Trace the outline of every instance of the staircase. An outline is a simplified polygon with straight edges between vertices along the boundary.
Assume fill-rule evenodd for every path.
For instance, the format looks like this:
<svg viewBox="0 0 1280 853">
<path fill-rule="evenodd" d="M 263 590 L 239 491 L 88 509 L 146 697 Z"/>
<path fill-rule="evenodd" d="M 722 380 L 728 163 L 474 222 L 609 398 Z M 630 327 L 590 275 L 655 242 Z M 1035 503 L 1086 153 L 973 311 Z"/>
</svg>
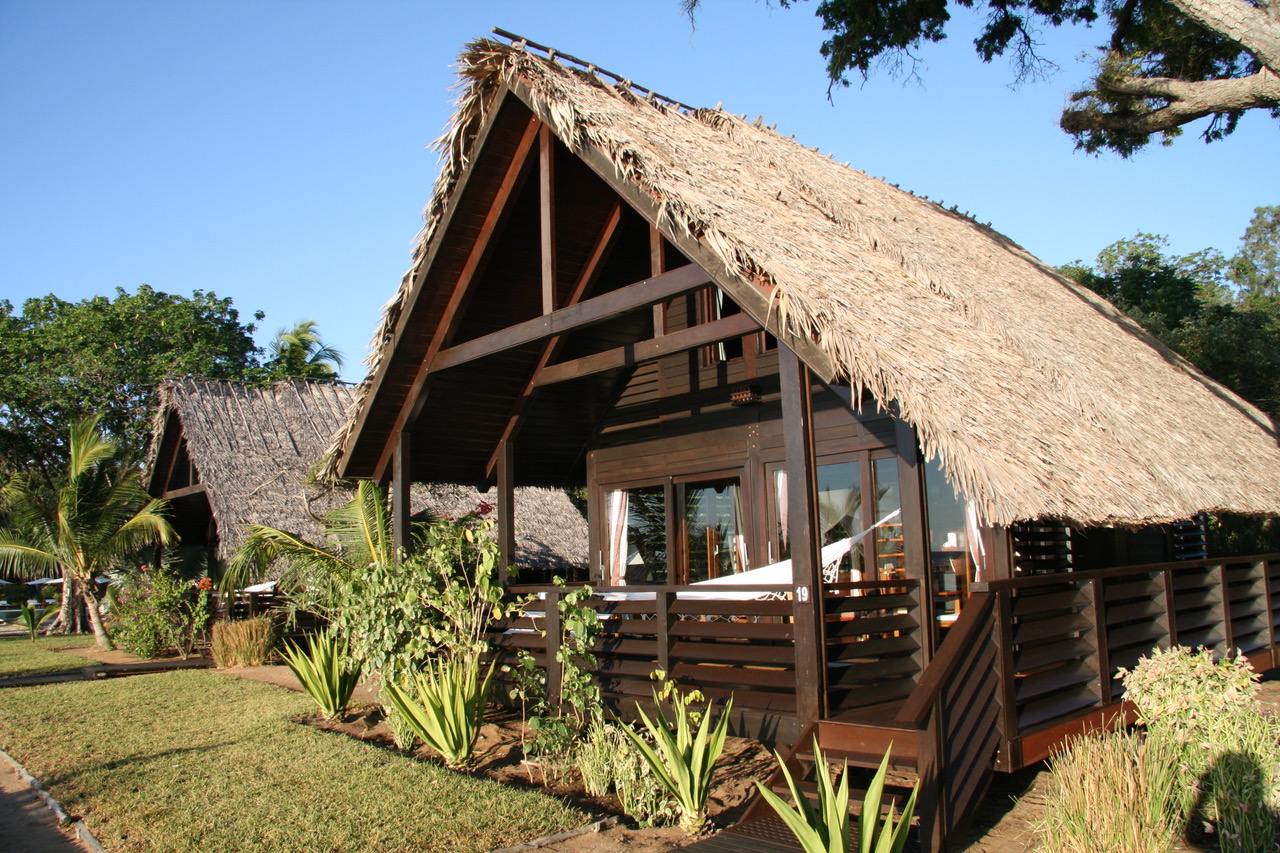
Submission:
<svg viewBox="0 0 1280 853">
<path fill-rule="evenodd" d="M 864 714 L 856 721 L 823 719 L 808 726 L 783 761 L 803 794 L 816 800 L 816 762 L 813 747 L 815 737 L 829 764 L 838 768 L 847 763 L 850 772 L 851 812 L 861 808 L 862 796 L 886 750 L 891 749 L 889 773 L 881 808 L 896 800 L 899 811 L 914 784 L 921 785 L 916 810 L 921 851 L 942 853 L 961 836 L 967 821 L 984 794 L 991 778 L 1000 741 L 1000 701 L 994 630 L 994 596 L 982 592 L 971 599 L 905 702 L 882 706 L 873 722 Z M 773 810 L 759 797 L 745 814 L 740 829 L 769 822 Z M 766 785 L 787 799 L 789 791 L 780 768 Z"/>
</svg>

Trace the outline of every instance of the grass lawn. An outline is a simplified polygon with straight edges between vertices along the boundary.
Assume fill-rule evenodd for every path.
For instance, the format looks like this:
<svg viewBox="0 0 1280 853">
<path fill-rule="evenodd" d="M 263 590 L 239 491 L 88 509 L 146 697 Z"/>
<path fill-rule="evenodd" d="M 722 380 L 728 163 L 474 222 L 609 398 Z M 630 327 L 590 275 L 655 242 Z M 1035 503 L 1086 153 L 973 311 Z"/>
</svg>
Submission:
<svg viewBox="0 0 1280 853">
<path fill-rule="evenodd" d="M 108 851 L 260 851 L 276 853 L 295 851 L 486 851 L 580 825 L 587 819 L 561 802 L 533 791 L 516 790 L 412 760 L 342 736 L 288 722 L 286 717 L 315 710 L 306 696 L 212 672 L 183 671 L 100 681 L 5 689 L 0 706 L 0 745 L 40 778 L 71 814 L 82 815 Z"/>
<path fill-rule="evenodd" d="M 78 656 L 57 653 L 51 649 L 91 646 L 94 641 L 92 637 L 80 636 L 42 637 L 33 642 L 25 636 L 0 638 L 0 678 L 80 669 L 94 663 Z"/>
</svg>

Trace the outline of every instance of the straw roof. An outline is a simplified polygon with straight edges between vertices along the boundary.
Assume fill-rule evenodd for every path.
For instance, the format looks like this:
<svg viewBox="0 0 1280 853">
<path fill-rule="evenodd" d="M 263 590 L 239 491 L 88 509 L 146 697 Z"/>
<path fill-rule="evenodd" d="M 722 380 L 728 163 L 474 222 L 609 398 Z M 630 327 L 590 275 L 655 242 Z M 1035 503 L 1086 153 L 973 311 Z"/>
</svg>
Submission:
<svg viewBox="0 0 1280 853">
<path fill-rule="evenodd" d="M 218 557 L 226 561 L 243 544 L 246 524 L 271 525 L 315 540 L 324 536 L 318 518 L 350 501 L 354 491 L 346 487 L 316 484 L 310 474 L 335 432 L 342 427 L 356 396 L 353 387 L 325 382 L 281 381 L 262 388 L 232 381 L 187 379 L 163 384 L 154 423 L 149 466 L 153 471 L 171 414 L 177 414 L 188 454 L 200 475 L 219 531 Z M 551 569 L 585 565 L 587 550 L 586 522 L 561 490 L 526 488 L 517 491 L 517 559 L 522 566 Z M 496 504 L 495 496 L 460 486 L 415 484 L 410 497 L 414 511 L 455 518 L 475 510 L 482 500 Z"/>
<path fill-rule="evenodd" d="M 385 373 L 404 305 L 410 305 L 456 186 L 471 157 L 478 128 L 505 98 L 518 97 L 684 253 L 711 273 L 718 285 L 772 332 L 799 344 L 800 355 L 825 379 L 867 389 L 917 429 L 926 457 L 940 459 L 951 481 L 989 523 L 1053 517 L 1079 523 L 1141 524 L 1187 517 L 1198 510 L 1280 513 L 1280 463 L 1275 426 L 1264 415 L 1166 349 L 1105 300 L 1070 281 L 988 227 L 843 165 L 764 126 L 716 109 L 689 109 L 562 54 L 480 39 L 461 54 L 458 109 L 439 145 L 445 160 L 409 272 L 389 304 L 368 361 L 374 388 Z M 357 408 L 345 432 L 335 438 L 333 470 L 356 440 Z"/>
</svg>

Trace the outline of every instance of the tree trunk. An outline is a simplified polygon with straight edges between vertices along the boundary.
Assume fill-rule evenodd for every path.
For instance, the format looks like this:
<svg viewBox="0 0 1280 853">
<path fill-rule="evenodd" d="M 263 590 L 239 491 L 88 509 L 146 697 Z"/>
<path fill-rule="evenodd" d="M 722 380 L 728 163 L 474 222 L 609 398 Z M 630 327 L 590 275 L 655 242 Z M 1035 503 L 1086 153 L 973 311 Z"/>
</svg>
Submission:
<svg viewBox="0 0 1280 853">
<path fill-rule="evenodd" d="M 80 591 L 80 586 L 74 575 L 64 568 L 60 608 L 59 615 L 46 630 L 46 635 L 60 635 L 84 633 L 86 623 L 83 607 L 83 601 Z"/>
<path fill-rule="evenodd" d="M 88 617 L 99 649 L 114 651 L 115 647 L 104 627 L 99 608 L 100 603 L 95 591 L 92 579 L 82 587 L 83 598 L 88 612 Z"/>
</svg>

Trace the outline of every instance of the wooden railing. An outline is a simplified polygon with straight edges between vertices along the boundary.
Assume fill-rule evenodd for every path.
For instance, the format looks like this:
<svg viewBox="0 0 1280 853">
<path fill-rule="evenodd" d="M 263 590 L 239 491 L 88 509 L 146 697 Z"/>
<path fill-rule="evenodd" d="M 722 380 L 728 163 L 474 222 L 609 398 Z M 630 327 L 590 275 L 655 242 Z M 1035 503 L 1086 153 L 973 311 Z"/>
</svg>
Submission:
<svg viewBox="0 0 1280 853">
<path fill-rule="evenodd" d="M 910 693 L 923 666 L 925 654 L 918 580 L 850 582 L 825 585 L 825 642 L 827 653 L 827 715 L 832 716 L 853 710 L 899 701 Z"/>
<path fill-rule="evenodd" d="M 917 730 L 916 765 L 920 780 L 919 814 L 922 849 L 941 850 L 954 837 L 985 792 L 994 769 L 996 753 L 1001 743 L 999 694 L 1000 682 L 997 672 L 999 653 L 995 638 L 996 594 L 981 592 L 970 599 L 894 721 L 899 727 Z"/>
<path fill-rule="evenodd" d="M 1240 649 L 1259 669 L 1274 666 L 1276 633 L 1280 618 L 1280 554 L 1244 558 L 1189 561 L 1085 571 L 973 584 L 974 593 L 992 593 L 1005 746 L 1001 758 L 1001 769 L 1016 769 L 1045 757 L 1068 733 L 1115 721 L 1124 692 L 1117 670 L 1128 668 L 1153 649 L 1176 645 L 1205 646 L 1219 653 Z"/>
<path fill-rule="evenodd" d="M 757 735 L 794 737 L 796 696 L 794 636 L 789 586 L 722 586 L 715 587 L 717 593 L 767 595 L 770 599 L 707 599 L 707 586 L 634 586 L 598 589 L 582 603 L 599 613 L 601 633 L 592 650 L 597 662 L 590 669 L 600 685 L 606 707 L 622 717 L 633 717 L 636 702 L 649 703 L 655 683 L 650 676 L 658 668 L 681 685 L 698 687 L 712 702 L 734 696 L 734 730 Z M 513 588 L 515 594 L 535 592 L 542 599 L 527 608 L 528 615 L 498 623 L 489 637 L 503 663 L 511 663 L 517 649 L 526 649 L 547 673 L 548 692 L 554 700 L 559 694 L 561 665 L 558 659 L 560 591 L 556 588 Z"/>
</svg>

